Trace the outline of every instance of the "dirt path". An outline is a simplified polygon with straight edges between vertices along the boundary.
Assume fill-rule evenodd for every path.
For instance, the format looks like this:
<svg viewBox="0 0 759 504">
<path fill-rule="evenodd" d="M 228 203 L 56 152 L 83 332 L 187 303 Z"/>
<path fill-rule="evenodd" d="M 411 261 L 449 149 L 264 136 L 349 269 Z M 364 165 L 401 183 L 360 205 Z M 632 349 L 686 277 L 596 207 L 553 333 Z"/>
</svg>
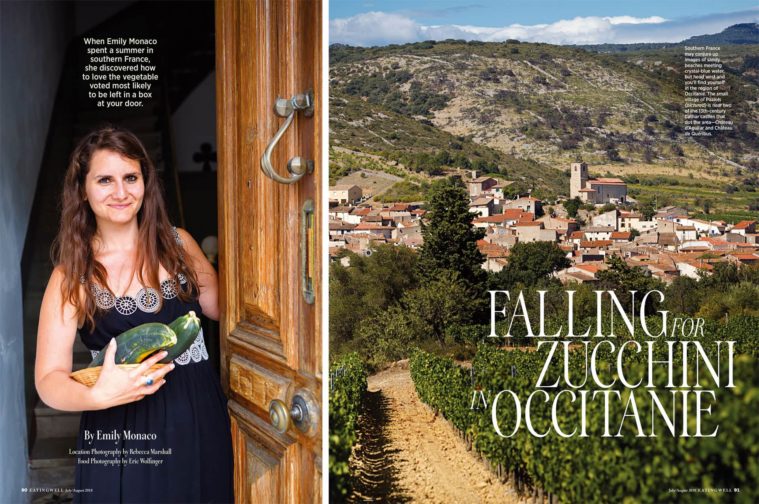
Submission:
<svg viewBox="0 0 759 504">
<path fill-rule="evenodd" d="M 464 443 L 445 419 L 436 416 L 418 400 L 408 369 L 395 367 L 369 377 L 368 384 L 367 411 L 362 419 L 357 448 L 352 462 L 357 471 L 353 502 L 482 503 L 487 502 L 510 503 L 521 502 L 510 485 L 500 483 L 471 452 L 467 451 Z"/>
</svg>

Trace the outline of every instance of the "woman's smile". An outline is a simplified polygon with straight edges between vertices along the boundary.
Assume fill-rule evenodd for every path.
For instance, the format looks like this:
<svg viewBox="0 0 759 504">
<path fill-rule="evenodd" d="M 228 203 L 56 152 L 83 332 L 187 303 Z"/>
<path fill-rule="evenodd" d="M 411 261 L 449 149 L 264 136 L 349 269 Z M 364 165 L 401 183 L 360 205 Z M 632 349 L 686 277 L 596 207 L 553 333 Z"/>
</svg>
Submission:
<svg viewBox="0 0 759 504">
<path fill-rule="evenodd" d="M 140 210 L 143 201 L 145 188 L 143 176 L 139 161 L 125 157 L 113 151 L 103 149 L 97 151 L 92 155 L 89 171 L 86 176 L 85 185 L 85 197 L 99 223 L 109 222 L 122 224 L 132 221 Z"/>
</svg>

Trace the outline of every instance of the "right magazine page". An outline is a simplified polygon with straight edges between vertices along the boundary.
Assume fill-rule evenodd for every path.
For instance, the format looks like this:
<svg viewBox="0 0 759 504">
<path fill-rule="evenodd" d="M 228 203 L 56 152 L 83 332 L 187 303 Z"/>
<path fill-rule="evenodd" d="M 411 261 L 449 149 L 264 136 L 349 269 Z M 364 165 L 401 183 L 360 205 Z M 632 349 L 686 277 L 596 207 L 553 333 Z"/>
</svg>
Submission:
<svg viewBox="0 0 759 504">
<path fill-rule="evenodd" d="M 757 502 L 759 498 L 759 233 L 759 8 L 751 1 L 699 2 L 497 1 L 418 1 L 360 2 L 330 1 L 329 44 L 329 498 L 331 502 Z"/>
</svg>

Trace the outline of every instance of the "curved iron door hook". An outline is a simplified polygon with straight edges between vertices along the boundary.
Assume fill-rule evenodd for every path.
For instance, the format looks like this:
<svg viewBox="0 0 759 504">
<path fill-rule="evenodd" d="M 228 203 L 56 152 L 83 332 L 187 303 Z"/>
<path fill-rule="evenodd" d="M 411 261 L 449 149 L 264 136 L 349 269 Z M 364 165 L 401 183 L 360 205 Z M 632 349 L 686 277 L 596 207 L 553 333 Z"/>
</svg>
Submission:
<svg viewBox="0 0 759 504">
<path fill-rule="evenodd" d="M 287 168 L 292 177 L 283 177 L 276 172 L 271 162 L 271 154 L 279 141 L 293 121 L 296 112 L 302 109 L 305 117 L 312 117 L 314 112 L 313 99 L 313 92 L 310 90 L 305 93 L 294 95 L 291 99 L 277 98 L 274 109 L 277 115 L 286 119 L 274 136 L 263 153 L 261 160 L 261 168 L 265 175 L 277 182 L 285 184 L 292 184 L 298 181 L 307 173 L 313 173 L 315 161 L 298 156 L 292 158 L 288 161 Z"/>
</svg>

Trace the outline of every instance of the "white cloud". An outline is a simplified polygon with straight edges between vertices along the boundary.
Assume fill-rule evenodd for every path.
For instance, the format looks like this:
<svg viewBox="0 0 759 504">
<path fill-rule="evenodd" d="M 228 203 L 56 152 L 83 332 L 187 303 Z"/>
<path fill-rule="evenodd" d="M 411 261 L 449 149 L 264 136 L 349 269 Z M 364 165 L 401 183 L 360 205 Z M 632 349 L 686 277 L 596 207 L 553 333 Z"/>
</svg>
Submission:
<svg viewBox="0 0 759 504">
<path fill-rule="evenodd" d="M 732 24 L 759 21 L 759 8 L 739 12 L 670 20 L 657 16 L 640 18 L 631 16 L 613 16 L 609 17 L 591 16 L 562 20 L 547 24 L 526 25 L 514 24 L 502 27 L 491 27 L 460 25 L 441 25 L 427 26 L 419 24 L 410 17 L 398 14 L 378 12 L 367 12 L 349 18 L 335 19 L 330 22 L 330 42 L 364 46 L 414 42 L 426 40 L 462 39 L 494 42 L 516 39 L 523 41 L 565 44 L 629 43 L 642 42 L 679 42 L 691 36 L 719 32 Z"/>
<path fill-rule="evenodd" d="M 330 39 L 332 43 L 338 42 L 361 46 L 383 45 L 395 43 L 405 43 L 419 40 L 419 34 L 422 27 L 410 18 L 396 14 L 372 11 L 347 18 L 330 20 Z"/>
<path fill-rule="evenodd" d="M 612 25 L 621 24 L 655 24 L 662 23 L 668 20 L 659 16 L 653 16 L 646 18 L 637 18 L 630 16 L 614 16 L 612 17 L 604 17 L 604 19 L 609 21 Z"/>
</svg>

